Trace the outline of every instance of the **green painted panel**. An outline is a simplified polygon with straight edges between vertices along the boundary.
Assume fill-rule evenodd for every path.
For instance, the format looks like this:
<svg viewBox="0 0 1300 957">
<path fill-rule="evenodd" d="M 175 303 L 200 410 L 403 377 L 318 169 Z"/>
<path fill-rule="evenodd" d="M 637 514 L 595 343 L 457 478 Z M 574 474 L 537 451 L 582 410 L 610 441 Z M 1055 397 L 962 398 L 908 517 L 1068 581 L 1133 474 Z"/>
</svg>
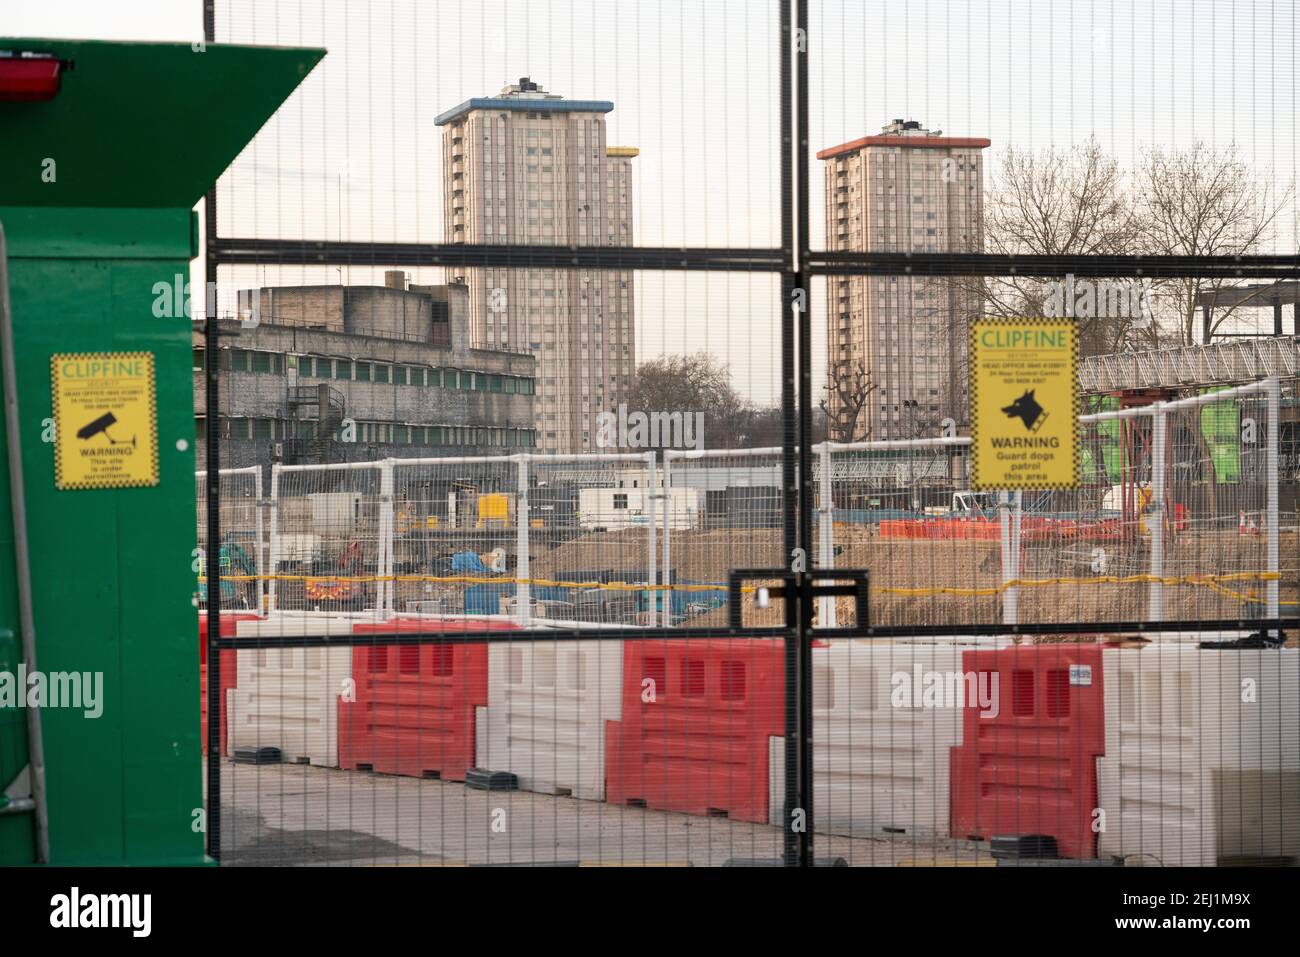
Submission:
<svg viewBox="0 0 1300 957">
<path fill-rule="evenodd" d="M 195 546 L 192 376 L 188 365 L 191 325 L 185 317 L 160 319 L 152 316 L 153 285 L 188 267 L 184 260 L 86 260 L 14 260 L 11 274 L 22 419 L 39 666 L 42 671 L 103 674 L 103 714 L 93 719 L 72 708 L 45 711 L 52 858 L 57 862 L 101 863 L 202 857 L 202 837 L 189 831 L 191 811 L 200 805 L 196 612 L 191 603 L 190 553 Z M 53 445 L 41 440 L 52 412 L 49 357 L 53 352 L 149 351 L 155 354 L 160 483 L 157 487 L 62 492 L 54 487 Z"/>
<path fill-rule="evenodd" d="M 1220 484 L 1234 484 L 1240 481 L 1240 414 L 1238 404 L 1232 401 L 1213 403 L 1203 406 L 1200 411 L 1202 433 L 1209 448 L 1210 458 L 1216 482 Z M 1211 392 L 1220 391 L 1219 387 L 1204 391 Z"/>
<path fill-rule="evenodd" d="M 6 145 L 0 152 L 0 206 L 153 207 L 192 207 L 325 53 L 320 49 L 208 45 L 199 53 L 189 44 L 135 43 L 0 38 L 0 50 L 33 51 L 55 55 L 72 66 L 63 71 L 60 93 L 50 102 L 0 102 L 0 124 Z M 54 160 L 54 181 L 48 183 L 47 160 Z"/>
<path fill-rule="evenodd" d="M 198 705 L 197 616 L 192 601 L 195 504 L 191 321 L 154 316 L 155 288 L 188 274 L 196 236 L 190 206 L 319 58 L 321 51 L 210 47 L 202 54 L 177 45 L 0 41 L 0 48 L 49 49 L 76 64 L 58 98 L 47 104 L 0 104 L 7 149 L 0 151 L 0 210 L 10 247 L 9 264 L 39 671 L 88 676 L 95 701 L 43 710 L 52 863 L 61 864 L 196 864 L 205 862 L 203 835 L 193 829 L 195 811 L 202 807 Z M 50 358 L 55 352 L 150 352 L 155 356 L 159 483 L 151 487 L 71 491 L 55 489 Z M 6 460 L 0 454 L 0 666 L 16 655 L 17 607 Z M 0 819 L 0 864 L 34 860 L 30 817 Z M 0 772 L 25 762 L 25 735 L 0 714 Z M 57 183 L 33 185 L 29 165 L 42 154 L 60 157 Z"/>
<path fill-rule="evenodd" d="M 28 761 L 25 713 L 17 708 L 0 708 L 0 801 L 5 789 L 25 767 Z M 0 815 L 0 867 L 31 863 L 35 860 L 33 817 L 29 814 Z M 4 630 L 0 635 L 0 671 L 16 675 L 20 659 L 20 648 L 17 634 Z M 5 560 L 0 562 L 0 571 L 12 571 L 12 549 L 7 547 Z M 0 437 L 3 433 L 3 419 L 0 417 Z"/>
<path fill-rule="evenodd" d="M 1089 484 L 1095 484 L 1099 478 L 1096 459 L 1100 455 L 1102 472 L 1109 484 L 1118 484 L 1122 478 L 1121 429 L 1120 421 L 1105 420 L 1095 424 L 1096 440 L 1081 443 L 1080 467 L 1082 480 Z M 1090 396 L 1088 402 L 1088 412 L 1093 413 L 1116 410 L 1119 406 L 1118 398 L 1110 396 Z"/>
<path fill-rule="evenodd" d="M 77 258 L 188 259 L 199 255 L 191 231 L 192 210 L 176 208 L 111 209 L 11 207 L 0 206 L 0 217 L 8 237 L 9 258 Z"/>
</svg>

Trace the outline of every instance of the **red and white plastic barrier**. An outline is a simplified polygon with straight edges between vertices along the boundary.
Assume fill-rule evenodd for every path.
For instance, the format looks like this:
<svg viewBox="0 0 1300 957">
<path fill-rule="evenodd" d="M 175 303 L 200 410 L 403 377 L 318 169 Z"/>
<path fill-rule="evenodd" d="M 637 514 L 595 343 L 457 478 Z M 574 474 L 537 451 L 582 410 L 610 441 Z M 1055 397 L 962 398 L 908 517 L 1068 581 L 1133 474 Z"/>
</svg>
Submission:
<svg viewBox="0 0 1300 957">
<path fill-rule="evenodd" d="M 1211 866 L 1245 859 L 1300 858 L 1300 650 L 1203 650 L 1183 645 L 1154 644 L 1138 649 L 1107 649 L 1103 654 L 1105 693 L 1105 753 L 1098 761 L 1099 807 L 1104 816 L 1099 841 L 1099 855 L 1123 857 L 1131 862 L 1175 866 Z"/>
<path fill-rule="evenodd" d="M 587 641 L 534 639 L 515 643 L 494 643 L 488 649 L 488 701 L 476 714 L 476 757 L 479 768 L 515 773 L 521 789 L 603 801 L 606 769 L 605 724 L 622 716 L 623 642 L 614 640 Z"/>
<path fill-rule="evenodd" d="M 347 644 L 336 647 L 245 649 L 238 653 L 238 686 L 227 691 L 228 753 L 245 748 L 278 747 L 285 763 L 307 763 L 329 767 L 338 767 L 337 698 L 349 689 L 353 651 Z M 351 636 L 354 620 L 343 616 L 315 615 L 278 615 L 270 619 L 238 622 L 237 637 L 308 635 Z"/>
</svg>

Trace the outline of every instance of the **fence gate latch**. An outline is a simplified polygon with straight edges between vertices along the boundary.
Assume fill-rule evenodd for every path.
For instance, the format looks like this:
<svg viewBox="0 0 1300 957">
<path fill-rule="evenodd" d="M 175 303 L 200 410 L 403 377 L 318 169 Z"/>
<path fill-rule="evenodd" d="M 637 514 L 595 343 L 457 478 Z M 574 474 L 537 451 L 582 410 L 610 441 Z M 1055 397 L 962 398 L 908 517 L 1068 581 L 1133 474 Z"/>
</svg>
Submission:
<svg viewBox="0 0 1300 957">
<path fill-rule="evenodd" d="M 865 569 L 843 569 L 837 568 L 795 573 L 785 569 L 734 569 L 730 572 L 728 584 L 728 608 L 729 628 L 743 628 L 742 602 L 743 582 L 779 582 L 779 584 L 760 584 L 755 589 L 755 604 L 760 608 L 768 608 L 771 599 L 793 597 L 804 582 L 808 583 L 810 597 L 817 598 L 850 595 L 855 599 L 855 628 L 866 628 L 868 621 L 869 572 Z M 796 627 L 794 601 L 787 601 L 785 607 L 785 627 Z"/>
</svg>

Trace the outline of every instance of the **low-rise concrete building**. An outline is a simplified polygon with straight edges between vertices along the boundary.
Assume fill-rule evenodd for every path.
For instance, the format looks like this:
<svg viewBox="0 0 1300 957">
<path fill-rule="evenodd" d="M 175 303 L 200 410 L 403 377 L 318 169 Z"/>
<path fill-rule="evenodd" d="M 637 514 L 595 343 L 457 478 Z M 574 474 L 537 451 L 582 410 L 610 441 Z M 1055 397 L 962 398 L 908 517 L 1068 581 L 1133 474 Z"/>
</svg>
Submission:
<svg viewBox="0 0 1300 957">
<path fill-rule="evenodd" d="M 530 353 L 470 348 L 467 288 L 462 285 L 408 287 L 404 272 L 389 272 L 384 286 L 314 286 L 265 288 L 240 292 L 238 314 L 221 320 L 221 456 L 223 468 L 282 463 L 364 461 L 392 456 L 489 455 L 536 447 L 533 401 L 535 360 Z M 194 335 L 194 392 L 201 460 L 206 426 L 204 375 L 206 359 L 201 332 Z"/>
</svg>

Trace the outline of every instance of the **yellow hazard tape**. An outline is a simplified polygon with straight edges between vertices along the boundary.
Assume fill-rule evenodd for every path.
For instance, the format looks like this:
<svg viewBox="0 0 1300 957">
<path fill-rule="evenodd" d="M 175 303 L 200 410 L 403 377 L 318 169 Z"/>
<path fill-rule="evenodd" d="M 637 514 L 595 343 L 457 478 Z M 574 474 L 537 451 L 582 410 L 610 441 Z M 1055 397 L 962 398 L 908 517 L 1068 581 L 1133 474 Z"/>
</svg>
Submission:
<svg viewBox="0 0 1300 957">
<path fill-rule="evenodd" d="M 552 587 L 598 589 L 621 591 L 673 591 L 694 592 L 726 590 L 727 584 L 675 584 L 653 585 L 623 582 L 584 582 L 531 578 L 525 579 L 506 577 L 401 575 L 393 576 L 337 576 L 276 574 L 272 575 L 222 575 L 222 581 L 238 582 L 244 581 L 319 582 L 349 582 L 368 583 L 387 582 L 454 584 L 525 584 Z M 756 586 L 743 586 L 741 590 L 747 594 L 756 591 Z M 207 581 L 202 575 L 197 580 L 201 585 Z"/>
<path fill-rule="evenodd" d="M 906 588 L 884 587 L 875 590 L 884 593 L 915 597 L 927 597 L 937 595 L 947 595 L 963 597 L 987 597 L 996 596 L 1013 587 L 1040 587 L 1060 585 L 1090 586 L 1095 585 L 1115 585 L 1159 583 L 1169 586 L 1205 587 L 1243 602 L 1250 601 L 1257 602 L 1263 600 L 1254 594 L 1238 592 L 1222 586 L 1219 582 L 1250 581 L 1268 582 L 1280 580 L 1281 574 L 1274 572 L 1242 572 L 1218 575 L 1166 577 L 1143 574 L 1127 576 L 1099 576 L 1090 578 L 1062 577 L 1043 579 L 1013 579 L 1000 585 L 982 588 L 936 587 Z M 1298 601 L 1280 601 L 1282 605 L 1300 605 Z"/>
<path fill-rule="evenodd" d="M 946 586 L 904 587 L 886 586 L 872 589 L 879 593 L 909 597 L 951 596 L 956 597 L 995 597 L 1012 588 L 1026 588 L 1065 585 L 1082 586 L 1148 584 L 1157 582 L 1169 586 L 1204 587 L 1242 602 L 1258 602 L 1264 600 L 1250 592 L 1241 593 L 1219 583 L 1247 581 L 1261 582 L 1278 581 L 1282 576 L 1276 572 L 1240 572 L 1217 575 L 1195 575 L 1172 577 L 1137 574 L 1128 576 L 1060 577 L 1041 579 L 1013 579 L 999 585 L 980 588 L 967 588 Z M 725 590 L 725 584 L 660 584 L 652 585 L 623 582 L 583 582 L 533 578 L 409 575 L 387 576 L 312 576 L 278 574 L 274 575 L 239 575 L 223 576 L 223 581 L 338 582 L 376 583 L 383 582 L 450 584 L 523 584 L 547 587 L 594 589 L 635 592 L 648 591 L 703 592 Z M 757 590 L 757 586 L 742 586 L 741 591 L 750 595 Z M 1279 605 L 1300 606 L 1300 601 L 1279 601 Z M 197 582 L 206 583 L 201 575 Z"/>
</svg>

